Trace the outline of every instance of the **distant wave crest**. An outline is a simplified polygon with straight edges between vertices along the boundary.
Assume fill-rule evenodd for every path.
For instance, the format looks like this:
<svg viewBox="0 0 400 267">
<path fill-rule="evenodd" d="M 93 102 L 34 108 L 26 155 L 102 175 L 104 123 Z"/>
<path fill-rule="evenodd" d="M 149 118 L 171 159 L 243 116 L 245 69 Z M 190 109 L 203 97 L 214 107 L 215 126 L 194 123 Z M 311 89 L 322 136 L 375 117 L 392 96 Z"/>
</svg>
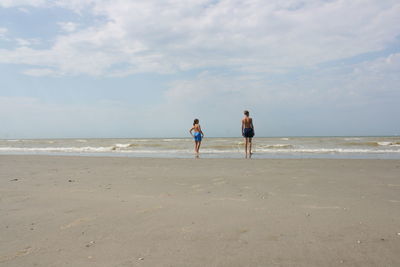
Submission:
<svg viewBox="0 0 400 267">
<path fill-rule="evenodd" d="M 374 141 L 370 142 L 352 142 L 344 143 L 344 145 L 349 146 L 363 146 L 368 147 L 368 146 L 372 147 L 385 146 L 400 146 L 400 142 L 396 142 L 382 141 Z"/>
</svg>

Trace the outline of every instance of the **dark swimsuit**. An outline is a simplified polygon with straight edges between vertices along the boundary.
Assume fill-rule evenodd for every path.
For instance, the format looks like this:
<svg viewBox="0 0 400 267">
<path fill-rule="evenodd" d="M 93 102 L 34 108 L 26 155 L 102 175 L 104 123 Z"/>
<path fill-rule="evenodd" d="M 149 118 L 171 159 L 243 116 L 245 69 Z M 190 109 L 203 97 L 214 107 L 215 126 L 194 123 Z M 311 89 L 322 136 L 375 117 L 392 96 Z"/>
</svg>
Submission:
<svg viewBox="0 0 400 267">
<path fill-rule="evenodd" d="M 254 137 L 254 130 L 251 128 L 244 128 L 243 132 L 243 136 L 247 138 L 251 138 Z"/>
</svg>

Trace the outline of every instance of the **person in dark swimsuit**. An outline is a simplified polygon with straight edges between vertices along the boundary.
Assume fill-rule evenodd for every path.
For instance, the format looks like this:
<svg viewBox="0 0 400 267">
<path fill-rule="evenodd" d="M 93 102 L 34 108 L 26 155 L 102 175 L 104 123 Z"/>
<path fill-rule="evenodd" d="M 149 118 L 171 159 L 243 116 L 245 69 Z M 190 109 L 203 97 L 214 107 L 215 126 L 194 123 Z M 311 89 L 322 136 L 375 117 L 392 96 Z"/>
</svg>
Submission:
<svg viewBox="0 0 400 267">
<path fill-rule="evenodd" d="M 246 159 L 249 154 L 250 158 L 252 154 L 252 139 L 254 136 L 255 135 L 253 121 L 251 117 L 249 117 L 249 111 L 245 110 L 244 113 L 245 117 L 242 120 L 242 135 L 245 139 L 245 149 Z"/>
</svg>

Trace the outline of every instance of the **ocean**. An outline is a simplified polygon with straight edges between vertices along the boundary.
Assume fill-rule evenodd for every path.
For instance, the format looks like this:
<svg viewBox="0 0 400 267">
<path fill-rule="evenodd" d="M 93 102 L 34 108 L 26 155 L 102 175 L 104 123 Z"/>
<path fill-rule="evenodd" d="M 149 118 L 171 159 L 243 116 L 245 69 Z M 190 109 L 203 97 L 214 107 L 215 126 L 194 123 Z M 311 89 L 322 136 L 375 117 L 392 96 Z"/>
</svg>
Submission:
<svg viewBox="0 0 400 267">
<path fill-rule="evenodd" d="M 13 155 L 17 154 L 30 155 L 58 155 L 136 157 L 169 158 L 194 158 L 193 147 L 193 140 L 189 138 L 122 138 L 114 139 L 103 138 L 100 139 L 0 139 L 0 154 Z M 386 137 L 379 137 L 257 137 L 253 139 L 253 158 L 349 158 L 394 159 L 400 159 L 400 136 Z M 244 158 L 244 138 L 204 138 L 200 150 L 200 158 Z"/>
</svg>

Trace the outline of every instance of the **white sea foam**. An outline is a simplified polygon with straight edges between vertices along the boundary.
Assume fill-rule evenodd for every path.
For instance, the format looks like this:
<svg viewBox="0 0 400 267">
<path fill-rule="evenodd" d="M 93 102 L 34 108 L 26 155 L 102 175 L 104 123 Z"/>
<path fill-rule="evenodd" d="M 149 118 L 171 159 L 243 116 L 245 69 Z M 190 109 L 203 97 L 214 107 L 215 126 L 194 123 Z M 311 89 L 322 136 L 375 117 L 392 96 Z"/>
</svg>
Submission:
<svg viewBox="0 0 400 267">
<path fill-rule="evenodd" d="M 377 142 L 378 145 L 383 146 L 388 146 L 395 145 L 391 142 L 383 141 L 381 142 Z"/>
<path fill-rule="evenodd" d="M 128 153 L 187 153 L 191 152 L 191 148 L 182 147 L 181 149 L 169 149 L 165 148 L 157 149 L 148 149 L 144 148 L 140 150 L 126 149 L 130 147 L 131 144 L 116 144 L 115 146 L 99 147 L 88 146 L 84 147 L 0 147 L 0 152 L 57 152 L 88 153 L 105 152 Z M 318 154 L 341 153 L 400 153 L 400 149 L 358 149 L 336 148 L 295 148 L 289 147 L 285 144 L 277 144 L 279 145 L 259 146 L 254 147 L 254 150 L 259 153 L 316 153 Z M 242 151 L 241 147 L 229 147 L 217 149 L 210 147 L 211 148 L 204 147 L 201 152 L 208 153 L 236 153 Z"/>
<path fill-rule="evenodd" d="M 118 148 L 127 148 L 131 146 L 131 144 L 116 144 L 115 147 Z"/>
<path fill-rule="evenodd" d="M 178 142 L 187 141 L 191 141 L 191 139 L 187 138 L 188 139 L 179 138 L 179 139 L 177 138 L 175 139 L 162 139 L 162 141 L 167 142 Z"/>
<path fill-rule="evenodd" d="M 109 152 L 113 151 L 113 147 L 0 147 L 0 152 L 72 152 L 76 153 L 83 152 Z"/>
<path fill-rule="evenodd" d="M 290 144 L 272 144 L 270 145 L 262 145 L 259 147 L 264 148 L 276 149 L 283 148 L 291 148 L 294 146 Z"/>
<path fill-rule="evenodd" d="M 117 151 L 117 153 L 130 154 L 155 154 L 153 155 L 162 154 L 180 154 L 193 153 L 193 150 L 184 149 L 180 150 L 176 149 L 164 150 L 149 150 L 144 149 L 140 150 L 125 150 Z M 203 150 L 202 152 L 204 152 Z"/>
<path fill-rule="evenodd" d="M 260 148 L 262 149 L 257 149 L 257 152 L 262 152 L 269 153 L 273 152 L 280 153 L 313 153 L 320 154 L 341 153 L 359 153 L 363 154 L 365 153 L 369 154 L 369 153 L 373 154 L 380 153 L 400 153 L 400 150 L 391 150 L 387 149 L 383 150 L 373 149 L 356 149 L 334 148 L 327 148 L 309 149 L 305 148 L 287 149 L 264 149 Z"/>
</svg>

